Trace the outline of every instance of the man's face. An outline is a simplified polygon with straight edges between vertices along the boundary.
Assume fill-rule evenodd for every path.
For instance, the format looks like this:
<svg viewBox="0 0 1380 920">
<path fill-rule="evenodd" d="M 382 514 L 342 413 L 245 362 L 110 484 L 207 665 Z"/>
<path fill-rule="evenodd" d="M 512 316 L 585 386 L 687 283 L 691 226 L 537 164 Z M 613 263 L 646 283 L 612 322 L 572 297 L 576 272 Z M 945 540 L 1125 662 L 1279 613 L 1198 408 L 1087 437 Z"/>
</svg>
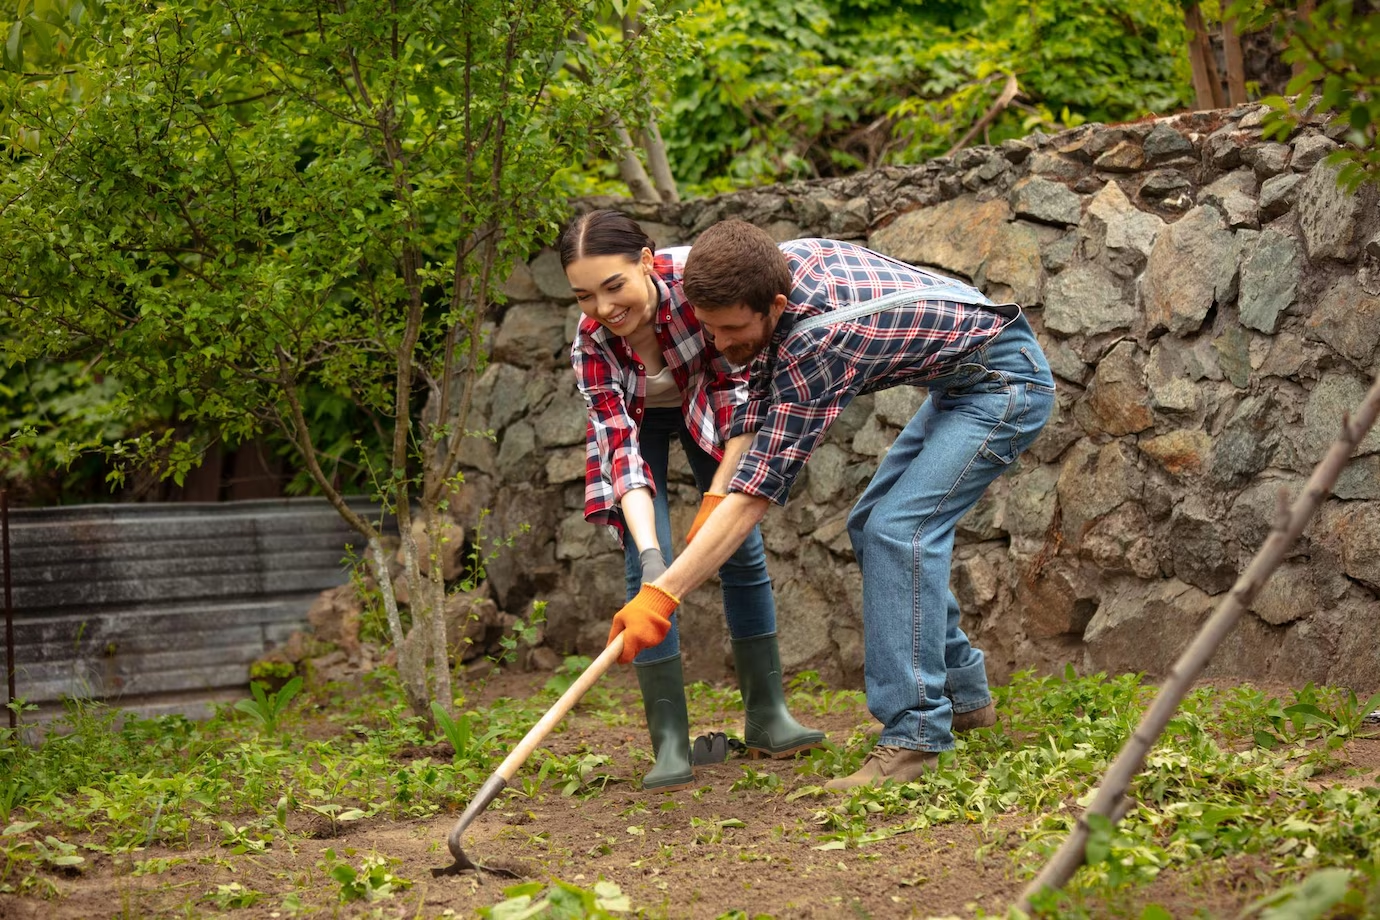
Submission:
<svg viewBox="0 0 1380 920">
<path fill-rule="evenodd" d="M 729 307 L 693 308 L 704 332 L 718 351 L 735 365 L 746 365 L 769 345 L 777 323 L 788 302 L 783 295 L 777 295 L 766 315 L 760 314 L 742 303 Z"/>
</svg>

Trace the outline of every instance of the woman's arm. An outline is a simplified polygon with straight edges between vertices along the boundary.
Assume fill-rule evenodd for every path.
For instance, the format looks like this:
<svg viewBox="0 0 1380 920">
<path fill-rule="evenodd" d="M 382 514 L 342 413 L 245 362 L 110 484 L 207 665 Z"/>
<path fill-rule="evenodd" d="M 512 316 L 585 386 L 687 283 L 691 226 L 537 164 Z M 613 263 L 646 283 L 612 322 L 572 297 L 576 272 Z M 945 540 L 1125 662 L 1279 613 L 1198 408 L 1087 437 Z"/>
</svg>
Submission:
<svg viewBox="0 0 1380 920">
<path fill-rule="evenodd" d="M 659 541 L 656 533 L 653 497 L 651 489 L 644 487 L 639 487 L 626 492 L 620 502 L 625 526 L 640 552 L 652 548 L 659 548 Z"/>
</svg>

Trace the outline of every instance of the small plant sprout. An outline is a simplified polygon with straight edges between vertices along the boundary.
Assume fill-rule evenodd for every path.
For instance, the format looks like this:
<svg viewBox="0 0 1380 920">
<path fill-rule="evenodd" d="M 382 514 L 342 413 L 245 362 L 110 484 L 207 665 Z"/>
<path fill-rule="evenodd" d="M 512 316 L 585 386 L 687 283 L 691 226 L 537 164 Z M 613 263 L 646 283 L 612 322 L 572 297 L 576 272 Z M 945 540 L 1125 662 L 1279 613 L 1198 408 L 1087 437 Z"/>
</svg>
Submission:
<svg viewBox="0 0 1380 920">
<path fill-rule="evenodd" d="M 265 692 L 265 685 L 257 681 L 251 682 L 250 687 L 254 698 L 250 700 L 241 700 L 235 703 L 235 709 L 248 715 L 258 722 L 263 732 L 269 735 L 277 735 L 279 722 L 288 705 L 301 689 L 302 681 L 301 676 L 295 676 L 276 692 Z"/>
</svg>

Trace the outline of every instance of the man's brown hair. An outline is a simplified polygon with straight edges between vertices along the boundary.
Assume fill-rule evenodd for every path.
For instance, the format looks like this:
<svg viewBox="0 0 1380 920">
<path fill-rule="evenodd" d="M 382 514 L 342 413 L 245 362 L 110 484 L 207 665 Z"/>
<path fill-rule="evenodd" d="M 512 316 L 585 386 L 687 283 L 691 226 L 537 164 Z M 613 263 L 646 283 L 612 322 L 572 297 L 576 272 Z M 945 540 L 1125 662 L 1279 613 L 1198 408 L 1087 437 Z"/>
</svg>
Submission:
<svg viewBox="0 0 1380 920">
<path fill-rule="evenodd" d="M 773 239 L 764 231 L 742 220 L 730 219 L 715 224 L 703 232 L 693 244 L 683 269 L 683 290 L 691 305 L 708 309 L 725 308 L 743 304 L 758 314 L 766 315 L 776 295 L 790 296 L 792 279 L 787 260 Z"/>
</svg>

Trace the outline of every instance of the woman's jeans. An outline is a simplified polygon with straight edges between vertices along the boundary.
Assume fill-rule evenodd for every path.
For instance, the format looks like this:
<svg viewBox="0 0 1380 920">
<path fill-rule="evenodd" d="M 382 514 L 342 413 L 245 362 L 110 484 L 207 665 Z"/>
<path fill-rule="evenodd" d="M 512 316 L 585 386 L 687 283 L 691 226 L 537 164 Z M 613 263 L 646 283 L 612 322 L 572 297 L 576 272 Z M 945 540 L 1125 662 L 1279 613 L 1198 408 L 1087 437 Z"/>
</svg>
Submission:
<svg viewBox="0 0 1380 920">
<path fill-rule="evenodd" d="M 849 534 L 862 571 L 866 693 L 870 711 L 884 725 L 878 744 L 935 752 L 953 749 L 952 716 L 985 707 L 990 702 L 983 657 L 959 627 L 960 610 L 949 585 L 956 525 L 992 482 L 1033 443 L 1054 406 L 1054 383 L 1046 358 L 1022 314 L 986 343 L 953 363 L 942 375 L 927 382 L 929 397 L 897 438 L 850 515 Z"/>
<path fill-rule="evenodd" d="M 672 537 L 667 491 L 667 474 L 671 441 L 678 439 L 689 461 L 694 478 L 701 493 L 708 489 L 719 464 L 696 444 L 686 428 L 680 408 L 648 408 L 639 432 L 639 450 L 651 469 L 656 494 L 654 500 L 656 533 L 663 557 L 668 565 L 672 562 Z M 735 553 L 719 570 L 726 621 L 731 637 L 735 639 L 751 638 L 775 632 L 775 608 L 760 529 L 755 526 Z M 638 664 L 649 664 L 679 655 L 678 617 L 673 613 L 669 633 L 659 645 L 644 650 L 633 660 Z M 641 566 L 634 540 L 625 532 L 625 550 L 627 599 L 631 600 L 641 587 Z"/>
</svg>

